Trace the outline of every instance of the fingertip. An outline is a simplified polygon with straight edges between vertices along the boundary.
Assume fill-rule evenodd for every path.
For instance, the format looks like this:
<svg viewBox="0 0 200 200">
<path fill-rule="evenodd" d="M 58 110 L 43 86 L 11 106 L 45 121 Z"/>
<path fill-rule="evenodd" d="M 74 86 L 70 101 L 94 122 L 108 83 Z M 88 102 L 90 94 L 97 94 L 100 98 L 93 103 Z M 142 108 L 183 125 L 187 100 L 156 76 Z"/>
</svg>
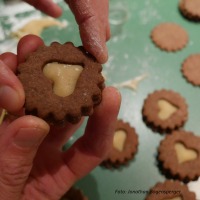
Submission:
<svg viewBox="0 0 200 200">
<path fill-rule="evenodd" d="M 97 56 L 96 57 L 97 61 L 101 64 L 105 64 L 107 62 L 108 58 L 108 50 L 106 46 L 102 49 L 105 49 L 103 51 L 99 53 L 97 51 Z"/>
<path fill-rule="evenodd" d="M 54 4 L 53 0 L 44 0 L 46 1 L 40 0 L 24 0 L 24 1 L 33 6 L 37 9 L 46 14 L 50 16 L 58 18 L 56 17 L 58 17 L 62 14 L 62 10 L 60 6 L 58 6 L 55 2 Z"/>
<path fill-rule="evenodd" d="M 44 131 L 46 133 L 48 133 L 50 129 L 50 126 L 43 120 L 37 117 L 29 115 L 24 115 L 26 116 L 23 116 L 17 119 L 11 123 L 8 127 L 8 129 L 11 129 L 15 131 L 15 132 L 20 129 L 25 128 L 31 128 L 40 129 Z"/>
<path fill-rule="evenodd" d="M 8 86 L 5 85 L 0 87 L 0 95 L 1 99 L 0 106 L 2 107 L 8 111 L 12 113 L 18 112 L 22 107 L 24 102 L 24 92 L 20 89 L 22 88 L 18 88 L 18 90 L 9 86 Z"/>
<path fill-rule="evenodd" d="M 96 58 L 97 62 L 99 62 L 101 64 L 105 64 L 107 62 L 108 58 L 108 51 L 105 41 L 104 43 L 101 39 L 97 39 L 94 41 L 90 41 L 91 39 L 86 40 L 86 39 L 82 39 L 84 48 L 93 56 Z M 98 41 L 100 42 L 95 42 Z M 83 38 L 83 36 L 81 37 Z"/>
<path fill-rule="evenodd" d="M 17 63 L 17 57 L 14 53 L 8 52 L 4 53 L 0 55 L 0 60 L 2 60 L 5 64 L 6 65 L 14 72 L 16 71 Z"/>
<path fill-rule="evenodd" d="M 105 111 L 108 112 L 112 112 L 116 114 L 118 114 L 120 108 L 121 102 L 121 95 L 119 91 L 115 87 L 109 86 L 110 87 L 106 87 L 103 91 L 102 96 L 102 106 L 100 103 L 99 109 L 102 109 L 101 107 L 103 107 L 103 112 Z"/>
<path fill-rule="evenodd" d="M 93 114 L 89 119 L 89 126 L 87 127 L 91 127 L 90 126 L 95 128 L 101 124 L 103 124 L 102 127 L 103 125 L 102 129 L 109 127 L 113 128 L 114 125 L 117 119 L 120 108 L 121 102 L 121 95 L 119 91 L 116 88 L 112 87 L 107 87 L 103 90 L 102 97 L 102 102 L 94 109 L 94 113 Z M 109 130 L 111 129 L 109 128 L 108 128 Z"/>
<path fill-rule="evenodd" d="M 62 15 L 62 9 L 58 6 L 56 6 L 54 10 L 51 14 L 49 14 L 51 17 L 58 18 Z"/>
<path fill-rule="evenodd" d="M 20 40 L 17 47 L 18 63 L 21 63 L 25 61 L 29 54 L 37 50 L 37 48 L 44 45 L 44 44 L 43 40 L 39 37 L 35 35 L 27 35 L 20 39 Z"/>
<path fill-rule="evenodd" d="M 99 63 L 104 64 L 108 59 L 108 50 L 106 44 L 106 30 L 103 28 L 102 27 L 100 22 L 97 22 L 97 21 L 96 17 L 90 17 L 90 18 L 84 21 L 80 24 L 79 25 L 80 34 L 82 42 L 84 47 L 90 54 L 94 56 Z"/>
<path fill-rule="evenodd" d="M 24 116 L 18 120 L 14 121 L 13 126 L 13 134 L 14 132 L 13 142 L 16 146 L 23 149 L 23 148 L 27 149 L 32 149 L 32 151 L 38 150 L 37 149 L 49 132 L 49 128 L 48 124 L 44 121 L 36 117 L 30 116 Z"/>
<path fill-rule="evenodd" d="M 11 70 L 5 63 L 0 60 L 0 103 L 0 107 L 1 107 L 12 113 L 14 113 L 20 110 L 22 107 L 24 103 L 25 96 L 22 84 L 20 82 L 15 75 Z"/>
</svg>

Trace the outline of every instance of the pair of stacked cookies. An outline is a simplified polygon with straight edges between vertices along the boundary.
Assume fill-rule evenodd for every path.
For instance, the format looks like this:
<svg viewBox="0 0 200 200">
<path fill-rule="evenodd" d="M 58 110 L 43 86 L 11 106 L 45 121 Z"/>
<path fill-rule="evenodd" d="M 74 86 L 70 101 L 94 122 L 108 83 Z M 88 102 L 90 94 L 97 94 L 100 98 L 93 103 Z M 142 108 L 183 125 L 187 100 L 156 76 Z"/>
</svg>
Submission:
<svg viewBox="0 0 200 200">
<path fill-rule="evenodd" d="M 24 105 L 26 114 L 30 114 L 35 115 L 45 120 L 51 124 L 61 124 L 66 122 L 75 123 L 79 122 L 82 116 L 90 116 L 93 112 L 93 108 L 101 102 L 102 95 L 102 91 L 104 87 L 104 79 L 101 74 L 102 66 L 90 55 L 81 47 L 76 47 L 70 42 L 62 45 L 54 41 L 49 47 L 45 46 L 40 47 L 39 49 L 31 54 L 24 63 L 20 64 L 18 68 L 18 76 L 24 87 L 26 99 Z"/>
</svg>

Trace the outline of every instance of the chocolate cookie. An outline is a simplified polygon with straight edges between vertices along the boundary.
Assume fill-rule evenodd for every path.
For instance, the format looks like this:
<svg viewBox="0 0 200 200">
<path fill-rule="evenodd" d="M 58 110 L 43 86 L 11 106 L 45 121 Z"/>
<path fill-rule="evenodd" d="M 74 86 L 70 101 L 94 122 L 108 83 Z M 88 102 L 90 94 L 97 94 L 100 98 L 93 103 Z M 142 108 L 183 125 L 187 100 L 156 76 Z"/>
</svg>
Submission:
<svg viewBox="0 0 200 200">
<path fill-rule="evenodd" d="M 88 200 L 88 199 L 83 193 L 81 190 L 76 188 L 72 187 L 60 200 Z"/>
<path fill-rule="evenodd" d="M 145 200 L 195 200 L 195 193 L 189 191 L 188 187 L 182 183 L 178 181 L 166 180 L 168 181 L 166 181 L 162 183 L 161 182 L 157 183 L 154 187 L 151 188 L 148 195 Z"/>
<path fill-rule="evenodd" d="M 102 165 L 108 168 L 112 168 L 112 167 L 116 168 L 122 165 L 124 165 L 126 164 L 133 158 L 137 151 L 138 143 L 138 136 L 134 128 L 129 125 L 129 123 L 126 123 L 119 119 L 116 125 L 115 132 L 113 140 L 113 145 L 111 150 L 109 154 L 106 159 L 102 162 Z"/>
<path fill-rule="evenodd" d="M 69 42 L 62 45 L 54 41 L 50 46 L 43 46 L 29 56 L 25 62 L 19 65 L 18 70 L 18 76 L 24 87 L 26 100 L 24 105 L 26 114 L 30 114 L 35 115 L 45 120 L 50 123 L 61 123 L 68 121 L 71 123 L 77 123 L 81 118 L 81 116 L 90 116 L 93 112 L 93 107 L 97 105 L 101 102 L 102 94 L 102 90 L 104 87 L 104 80 L 101 74 L 102 66 L 90 55 L 81 47 L 77 48 L 73 44 Z"/>
<path fill-rule="evenodd" d="M 174 131 L 171 135 L 167 135 L 165 139 L 161 141 L 158 151 L 159 152 L 158 156 L 158 160 L 161 161 L 163 170 L 165 170 L 165 172 L 169 172 L 172 177 L 186 182 L 190 180 L 195 180 L 199 175 L 200 177 L 200 137 L 196 136 L 191 132 L 187 132 L 182 130 L 178 131 Z"/>
<path fill-rule="evenodd" d="M 180 50 L 185 47 L 188 42 L 188 38 L 189 38 L 187 33 L 180 25 L 173 23 L 163 23 L 158 25 L 152 30 L 151 34 L 151 38 L 155 45 L 161 49 L 161 50 L 170 51 L 168 52 L 176 51 Z"/>
<path fill-rule="evenodd" d="M 187 119 L 188 116 L 187 105 L 184 98 L 179 94 L 178 93 L 171 90 L 167 90 L 163 89 L 154 92 L 148 95 L 149 96 L 145 99 L 142 111 L 143 119 L 146 124 L 153 130 L 161 133 L 166 132 L 170 132 L 175 129 L 182 127 Z"/>
<path fill-rule="evenodd" d="M 182 65 L 182 66 L 181 70 L 183 75 L 187 80 L 189 82 L 196 86 L 200 86 L 200 77 L 199 79 L 200 75 L 200 54 L 195 54 L 191 55 L 187 58 L 185 60 Z"/>
<path fill-rule="evenodd" d="M 183 16 L 188 19 L 192 21 L 200 21 L 200 1 L 198 0 L 181 0 L 179 4 L 179 9 Z"/>
</svg>

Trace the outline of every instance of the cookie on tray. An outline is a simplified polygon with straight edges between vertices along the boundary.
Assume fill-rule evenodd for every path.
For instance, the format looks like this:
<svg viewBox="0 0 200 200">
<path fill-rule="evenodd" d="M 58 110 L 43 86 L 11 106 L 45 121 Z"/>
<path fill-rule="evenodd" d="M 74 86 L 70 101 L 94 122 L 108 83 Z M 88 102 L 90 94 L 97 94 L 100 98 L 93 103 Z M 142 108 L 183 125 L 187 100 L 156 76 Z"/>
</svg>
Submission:
<svg viewBox="0 0 200 200">
<path fill-rule="evenodd" d="M 93 112 L 93 108 L 101 102 L 102 95 L 102 91 L 104 87 L 104 77 L 101 75 L 102 67 L 92 56 L 81 47 L 75 47 L 70 41 L 62 45 L 54 41 L 50 46 L 43 46 L 29 56 L 25 62 L 19 65 L 18 70 L 18 76 L 23 85 L 25 92 L 25 105 L 24 105 L 26 114 L 30 114 L 35 115 L 45 120 L 50 123 L 57 124 L 67 121 L 71 123 L 76 123 L 80 120 L 82 116 L 90 116 Z"/>
<path fill-rule="evenodd" d="M 171 52 L 177 51 L 182 49 L 187 45 L 189 38 L 187 31 L 179 25 L 175 23 L 167 22 L 163 23 L 162 23 L 153 28 L 153 29 L 151 33 L 151 38 L 154 44 L 162 50 L 166 51 Z"/>
<path fill-rule="evenodd" d="M 88 199 L 83 193 L 80 189 L 73 187 L 71 187 L 67 193 L 66 191 L 66 194 L 59 200 L 88 200 Z"/>
<path fill-rule="evenodd" d="M 162 183 L 160 182 L 150 189 L 149 193 L 145 199 L 146 200 L 196 200 L 195 193 L 191 192 L 186 185 L 178 181 L 166 180 L 166 181 Z"/>
<path fill-rule="evenodd" d="M 196 180 L 200 175 L 200 138 L 199 136 L 195 136 L 192 132 L 182 131 L 184 130 L 178 130 L 180 131 L 175 131 L 168 135 L 162 140 L 158 149 L 158 159 L 161 163 L 162 168 L 164 171 L 164 173 L 168 173 L 172 176 L 170 177 L 177 179 L 187 182 L 191 180 Z"/>
<path fill-rule="evenodd" d="M 192 21 L 200 21 L 200 1 L 198 0 L 181 0 L 179 3 L 179 9 L 183 16 L 188 19 Z"/>
<path fill-rule="evenodd" d="M 175 129 L 177 129 L 183 126 L 186 121 L 188 117 L 188 107 L 184 98 L 178 93 L 171 90 L 167 90 L 163 89 L 162 90 L 158 90 L 148 95 L 144 102 L 142 113 L 144 122 L 153 130 L 161 133 L 166 132 L 170 132 Z"/>
<path fill-rule="evenodd" d="M 199 79 L 200 75 L 200 54 L 193 54 L 189 56 L 184 60 L 184 61 L 182 65 L 182 66 L 181 70 L 183 75 L 187 80 L 187 81 L 191 83 L 195 86 L 200 86 L 200 77 Z"/>
<path fill-rule="evenodd" d="M 133 158 L 137 151 L 138 143 L 138 136 L 134 128 L 130 126 L 130 124 L 121 120 L 118 120 L 116 125 L 115 132 L 113 140 L 113 145 L 110 152 L 107 157 L 102 163 L 102 165 L 108 168 L 117 168 L 128 163 Z"/>
</svg>

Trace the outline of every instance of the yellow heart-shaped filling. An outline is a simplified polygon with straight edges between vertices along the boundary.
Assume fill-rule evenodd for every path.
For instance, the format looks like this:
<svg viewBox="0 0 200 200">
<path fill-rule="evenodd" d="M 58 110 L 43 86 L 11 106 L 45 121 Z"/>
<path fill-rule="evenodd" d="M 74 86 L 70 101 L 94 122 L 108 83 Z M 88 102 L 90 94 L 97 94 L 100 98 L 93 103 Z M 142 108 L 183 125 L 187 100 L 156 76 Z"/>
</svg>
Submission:
<svg viewBox="0 0 200 200">
<path fill-rule="evenodd" d="M 198 153 L 193 149 L 186 148 L 184 144 L 180 142 L 176 142 L 178 143 L 175 143 L 174 147 L 175 149 L 178 161 L 178 163 L 182 164 L 182 163 L 190 161 L 197 159 L 198 155 Z"/>
<path fill-rule="evenodd" d="M 168 119 L 170 116 L 178 110 L 178 108 L 167 101 L 163 99 L 162 99 L 158 101 L 159 112 L 158 115 L 159 119 L 164 120 Z"/>
<path fill-rule="evenodd" d="M 79 65 L 73 65 L 61 64 L 56 62 L 52 62 L 45 65 L 43 69 L 43 72 L 46 77 L 53 81 L 53 90 L 56 95 L 63 97 L 68 96 L 73 93 L 74 90 L 78 79 L 83 69 L 83 67 Z"/>
<path fill-rule="evenodd" d="M 122 152 L 124 148 L 125 142 L 127 137 L 127 133 L 123 130 L 119 130 L 115 131 L 114 135 L 113 144 L 114 148 L 120 152 Z"/>
</svg>

